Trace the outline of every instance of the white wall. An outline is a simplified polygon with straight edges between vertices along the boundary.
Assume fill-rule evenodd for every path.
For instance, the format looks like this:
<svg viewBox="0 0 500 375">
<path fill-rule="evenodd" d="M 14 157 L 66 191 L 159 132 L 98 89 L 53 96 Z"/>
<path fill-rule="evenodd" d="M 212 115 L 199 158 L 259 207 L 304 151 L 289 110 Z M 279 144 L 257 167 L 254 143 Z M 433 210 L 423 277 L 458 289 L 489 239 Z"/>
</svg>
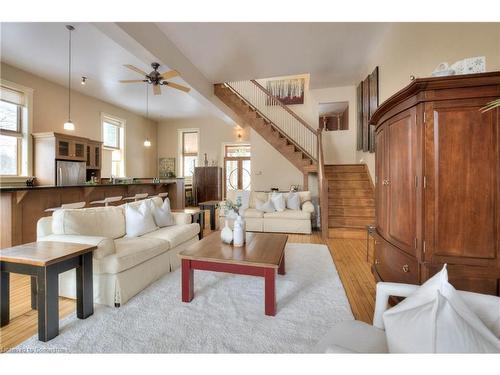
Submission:
<svg viewBox="0 0 500 375">
<path fill-rule="evenodd" d="M 85 137 L 95 140 L 101 140 L 101 112 L 118 117 L 126 121 L 125 147 L 126 153 L 125 158 L 126 162 L 125 171 L 126 175 L 132 177 L 153 177 L 157 176 L 156 122 L 111 104 L 75 91 L 72 92 L 72 104 L 71 109 L 72 120 L 75 124 L 75 131 L 69 132 L 63 129 L 63 125 L 67 118 L 67 97 L 68 93 L 67 88 L 2 62 L 0 68 L 1 78 L 34 89 L 33 100 L 33 125 L 32 132 L 56 132 Z M 110 160 L 104 152 L 103 163 L 110 163 L 103 166 L 102 176 L 105 177 L 109 175 L 111 169 Z M 150 148 L 144 147 L 143 142 L 147 137 L 153 142 Z"/>
<path fill-rule="evenodd" d="M 372 56 L 367 56 L 365 72 L 358 80 L 362 81 L 376 66 L 379 66 L 379 87 L 380 103 L 410 83 L 410 75 L 417 77 L 429 77 L 437 65 L 442 62 L 453 63 L 464 58 L 478 56 L 486 56 L 486 71 L 493 71 L 500 70 L 500 23 L 400 23 L 394 25 L 388 32 Z M 375 171 L 375 154 L 365 153 L 360 151 L 356 153 L 356 162 L 366 162 L 373 178 Z"/>
</svg>

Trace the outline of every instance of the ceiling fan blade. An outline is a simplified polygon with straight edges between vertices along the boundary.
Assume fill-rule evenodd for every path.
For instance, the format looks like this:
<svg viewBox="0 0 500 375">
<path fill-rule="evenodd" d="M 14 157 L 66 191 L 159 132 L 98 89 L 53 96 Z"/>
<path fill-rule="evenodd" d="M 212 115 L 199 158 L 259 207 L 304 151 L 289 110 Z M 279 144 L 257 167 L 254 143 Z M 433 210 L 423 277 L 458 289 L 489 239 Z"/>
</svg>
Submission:
<svg viewBox="0 0 500 375">
<path fill-rule="evenodd" d="M 189 92 L 191 89 L 188 87 L 171 82 L 169 82 L 165 81 L 164 84 L 169 86 L 170 87 L 186 92 Z"/>
<path fill-rule="evenodd" d="M 161 92 L 160 85 L 155 85 L 157 84 L 153 85 L 153 91 L 154 95 L 161 95 Z"/>
<path fill-rule="evenodd" d="M 142 70 L 132 65 L 128 64 L 124 64 L 124 66 L 142 75 L 147 76 L 148 74 Z"/>
<path fill-rule="evenodd" d="M 141 83 L 146 81 L 144 80 L 121 80 L 118 82 L 123 83 Z"/>
<path fill-rule="evenodd" d="M 165 80 L 178 76 L 179 76 L 179 74 L 176 70 L 172 70 L 161 74 L 161 78 Z"/>
</svg>

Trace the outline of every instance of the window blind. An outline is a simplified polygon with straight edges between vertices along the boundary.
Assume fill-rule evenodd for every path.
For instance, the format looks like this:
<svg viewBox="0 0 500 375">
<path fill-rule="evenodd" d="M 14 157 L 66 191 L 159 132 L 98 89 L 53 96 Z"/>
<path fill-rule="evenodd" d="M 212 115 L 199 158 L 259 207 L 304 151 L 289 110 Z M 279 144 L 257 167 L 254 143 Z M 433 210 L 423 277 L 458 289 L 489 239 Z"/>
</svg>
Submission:
<svg viewBox="0 0 500 375">
<path fill-rule="evenodd" d="M 0 86 L 0 100 L 17 105 L 21 106 L 25 106 L 26 104 L 25 96 L 23 92 L 18 91 L 5 86 Z"/>
</svg>

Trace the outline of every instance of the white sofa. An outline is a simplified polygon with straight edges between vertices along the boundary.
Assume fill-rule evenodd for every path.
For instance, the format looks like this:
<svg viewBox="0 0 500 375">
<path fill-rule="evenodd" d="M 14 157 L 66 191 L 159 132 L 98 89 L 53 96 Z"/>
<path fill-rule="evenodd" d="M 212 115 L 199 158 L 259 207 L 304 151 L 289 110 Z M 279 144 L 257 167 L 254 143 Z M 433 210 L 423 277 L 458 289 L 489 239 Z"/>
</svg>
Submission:
<svg viewBox="0 0 500 375">
<path fill-rule="evenodd" d="M 268 200 L 270 193 L 262 192 L 257 192 L 251 191 L 249 198 L 249 208 L 241 211 L 246 223 L 246 230 L 256 232 L 272 232 L 291 233 L 310 234 L 312 230 L 311 221 L 311 216 L 314 211 L 314 207 L 311 201 L 311 195 L 310 191 L 303 191 L 299 193 L 301 204 L 301 210 L 296 210 L 286 209 L 280 212 L 265 213 L 256 209 L 256 199 L 264 202 Z M 239 190 L 228 190 L 225 198 L 235 202 Z M 222 226 L 225 214 L 222 208 L 219 213 Z M 283 193 L 286 199 L 289 193 Z"/>
<path fill-rule="evenodd" d="M 417 285 L 383 282 L 377 283 L 375 308 L 373 322 L 373 326 L 358 320 L 344 321 L 337 324 L 320 340 L 312 351 L 315 353 L 388 353 L 388 346 L 384 329 L 383 314 L 389 307 L 388 302 L 390 296 L 401 297 L 408 297 L 421 286 Z M 495 296 L 475 293 L 464 291 L 458 291 L 460 296 L 470 309 L 475 313 L 488 329 L 492 331 L 500 340 L 500 298 Z"/>
<path fill-rule="evenodd" d="M 198 241 L 199 225 L 191 222 L 191 215 L 183 213 L 173 213 L 175 225 L 161 228 L 139 237 L 126 237 L 124 205 L 115 207 L 111 206 L 105 207 L 77 209 L 63 209 L 55 211 L 51 217 L 41 218 L 37 224 L 37 241 L 56 241 L 91 244 L 98 246 L 93 255 L 94 302 L 110 306 L 116 306 L 124 303 L 162 276 L 180 266 L 177 254 L 191 244 Z M 76 299 L 76 282 L 75 269 L 59 275 L 59 295 Z M 153 200 L 155 205 L 162 205 L 162 199 L 156 196 Z M 129 205 L 139 205 L 143 201 L 137 201 Z"/>
</svg>

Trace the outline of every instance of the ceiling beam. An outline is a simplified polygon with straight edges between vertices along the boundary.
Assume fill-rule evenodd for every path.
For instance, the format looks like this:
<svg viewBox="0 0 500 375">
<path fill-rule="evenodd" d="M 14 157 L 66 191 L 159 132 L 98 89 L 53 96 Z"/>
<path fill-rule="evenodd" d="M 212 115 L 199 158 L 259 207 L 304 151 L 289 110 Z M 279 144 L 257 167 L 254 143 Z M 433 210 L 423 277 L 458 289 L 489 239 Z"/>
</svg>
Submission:
<svg viewBox="0 0 500 375">
<path fill-rule="evenodd" d="M 170 69 L 175 69 L 180 73 L 181 77 L 193 90 L 188 94 L 211 110 L 215 116 L 219 117 L 229 124 L 240 123 L 239 117 L 215 96 L 213 84 L 202 74 L 190 60 L 186 58 L 173 42 L 153 23 L 137 22 L 129 23 L 93 23 L 97 28 L 126 50 L 133 54 L 147 65 L 154 61 L 158 61 L 161 65 L 165 65 Z"/>
</svg>

